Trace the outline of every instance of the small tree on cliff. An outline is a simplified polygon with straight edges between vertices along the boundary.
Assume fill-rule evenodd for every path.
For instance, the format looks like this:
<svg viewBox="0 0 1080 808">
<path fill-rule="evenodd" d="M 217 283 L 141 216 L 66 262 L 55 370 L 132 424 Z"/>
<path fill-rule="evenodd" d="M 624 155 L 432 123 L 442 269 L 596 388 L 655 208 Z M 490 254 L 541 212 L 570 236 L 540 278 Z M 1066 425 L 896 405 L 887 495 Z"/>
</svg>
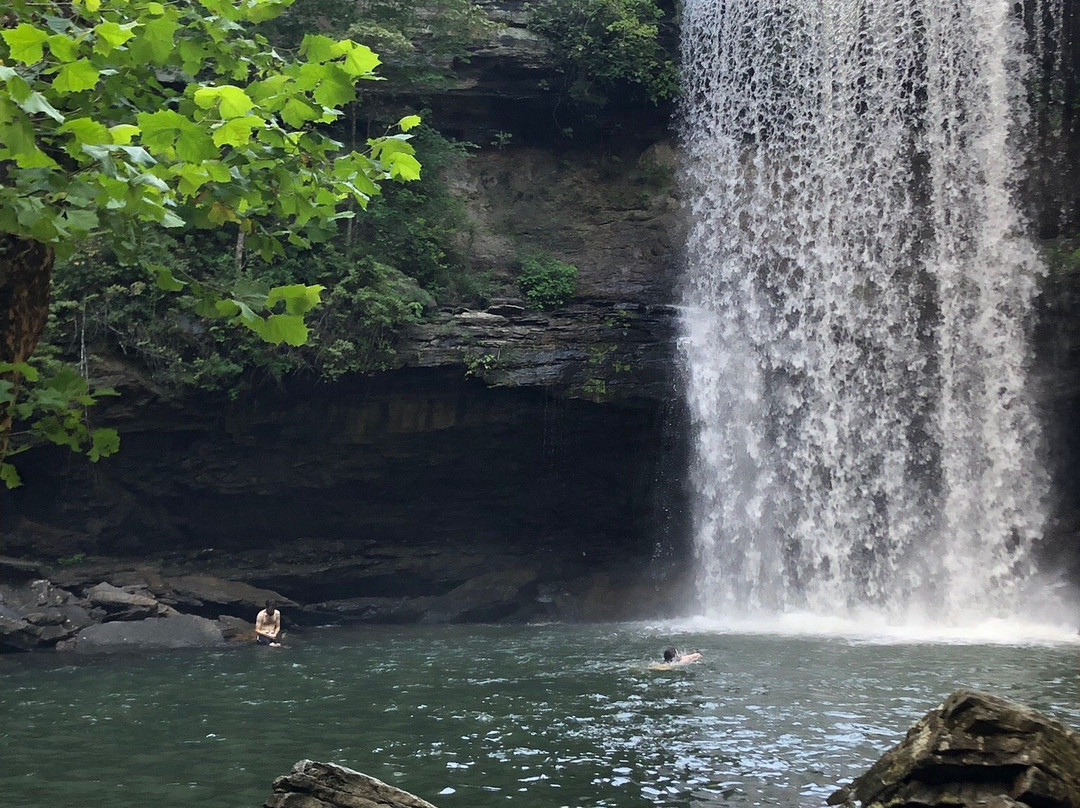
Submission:
<svg viewBox="0 0 1080 808">
<path fill-rule="evenodd" d="M 13 418 L 25 420 L 37 435 L 88 453 L 92 460 L 116 449 L 115 433 L 87 431 L 78 413 L 93 397 L 69 375 L 28 398 L 25 390 L 41 380 L 28 363 L 46 324 L 54 258 L 91 234 L 101 234 L 137 258 L 140 230 L 149 226 L 237 229 L 237 250 L 256 251 L 267 259 L 281 253 L 283 241 L 302 246 L 331 236 L 346 199 L 364 207 L 383 179 L 417 179 L 420 168 L 405 132 L 420 121 L 414 115 L 400 121 L 401 133 L 368 140 L 365 152 L 345 152 L 324 130 L 356 96 L 357 81 L 373 79 L 378 57 L 362 44 L 320 36 L 306 36 L 295 59 L 284 58 L 250 27 L 279 15 L 293 0 L 8 0 L 0 14 L 0 476 L 10 486 L 19 482 L 8 458 Z M 164 290 L 188 288 L 203 299 L 202 313 L 236 321 L 272 343 L 302 344 L 308 337 L 303 315 L 317 303 L 322 287 L 299 285 L 262 289 L 250 285 L 224 289 L 149 266 Z"/>
</svg>

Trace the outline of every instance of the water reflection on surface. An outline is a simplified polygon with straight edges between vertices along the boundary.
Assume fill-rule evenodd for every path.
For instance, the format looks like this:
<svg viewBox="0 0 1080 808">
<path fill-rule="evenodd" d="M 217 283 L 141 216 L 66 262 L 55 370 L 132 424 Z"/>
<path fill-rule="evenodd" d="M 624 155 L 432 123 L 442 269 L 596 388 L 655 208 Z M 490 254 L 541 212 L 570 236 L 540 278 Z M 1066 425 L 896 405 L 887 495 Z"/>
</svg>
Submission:
<svg viewBox="0 0 1080 808">
<path fill-rule="evenodd" d="M 0 789 L 13 806 L 130 808 L 213 805 L 255 808 L 269 795 L 271 782 L 301 757 L 339 762 L 416 793 L 443 808 L 507 805 L 627 808 L 631 806 L 815 806 L 902 737 L 909 725 L 958 686 L 977 687 L 1018 699 L 1080 727 L 1075 646 L 877 645 L 839 639 L 673 632 L 675 627 L 638 625 L 611 626 L 380 628 L 328 630 L 295 637 L 287 650 L 256 648 L 75 660 L 57 655 L 0 657 Z M 671 643 L 702 650 L 706 660 L 682 670 L 655 672 L 647 667 Z"/>
</svg>

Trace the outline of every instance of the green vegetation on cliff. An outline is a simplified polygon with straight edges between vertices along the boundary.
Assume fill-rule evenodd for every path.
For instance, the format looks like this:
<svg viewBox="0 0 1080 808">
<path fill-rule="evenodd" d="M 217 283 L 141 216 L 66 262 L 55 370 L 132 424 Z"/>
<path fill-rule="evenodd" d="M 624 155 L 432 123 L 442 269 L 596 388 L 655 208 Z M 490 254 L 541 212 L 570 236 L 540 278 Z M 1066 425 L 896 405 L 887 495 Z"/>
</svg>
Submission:
<svg viewBox="0 0 1080 808">
<path fill-rule="evenodd" d="M 308 339 L 301 345 L 268 350 L 255 336 L 199 316 L 199 298 L 183 290 L 170 294 L 147 282 L 146 272 L 107 240 L 97 239 L 56 269 L 52 320 L 45 340 L 64 356 L 77 356 L 83 345 L 122 353 L 145 367 L 154 382 L 175 389 L 221 391 L 235 397 L 244 389 L 300 372 L 331 379 L 347 372 L 378 370 L 391 362 L 395 331 L 440 301 L 456 302 L 468 296 L 462 289 L 463 262 L 452 236 L 463 228 L 463 211 L 446 184 L 445 173 L 464 151 L 426 126 L 419 126 L 413 141 L 426 166 L 423 178 L 407 185 L 390 185 L 370 201 L 364 214 L 326 241 L 305 250 L 286 245 L 281 256 L 271 262 L 237 260 L 235 233 L 229 231 L 168 233 L 160 231 L 144 240 L 142 258 L 179 277 L 211 277 L 221 285 L 265 287 L 312 284 L 325 287 L 321 304 L 308 319 Z"/>
<path fill-rule="evenodd" d="M 529 25 L 550 40 L 552 58 L 565 79 L 561 90 L 573 104 L 586 107 L 604 106 L 614 97 L 646 98 L 654 104 L 673 98 L 678 90 L 678 72 L 673 56 L 665 46 L 661 34 L 665 13 L 655 0 L 546 0 L 529 4 Z"/>
</svg>

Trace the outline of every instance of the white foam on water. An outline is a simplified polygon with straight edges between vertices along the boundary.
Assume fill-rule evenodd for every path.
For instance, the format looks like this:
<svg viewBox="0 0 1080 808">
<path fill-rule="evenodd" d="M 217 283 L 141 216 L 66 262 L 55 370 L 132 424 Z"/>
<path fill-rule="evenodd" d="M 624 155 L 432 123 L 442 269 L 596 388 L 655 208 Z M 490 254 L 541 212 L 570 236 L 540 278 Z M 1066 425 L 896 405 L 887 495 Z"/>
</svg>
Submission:
<svg viewBox="0 0 1080 808">
<path fill-rule="evenodd" d="M 1039 458 L 1041 437 L 1029 375 L 1034 301 L 1043 267 L 1016 200 L 1027 130 L 1025 30 L 1010 0 L 686 0 L 683 16 L 685 190 L 690 218 L 680 347 L 696 434 L 694 524 L 703 611 L 757 621 L 842 626 L 868 612 L 896 630 L 991 637 L 1004 626 L 1065 625 L 1071 612 L 1053 581 L 1038 578 L 1032 548 L 1043 532 L 1049 483 Z"/>
<path fill-rule="evenodd" d="M 790 638 L 840 639 L 858 643 L 872 644 L 1045 646 L 1080 645 L 1080 635 L 1075 622 L 1050 623 L 992 618 L 968 623 L 944 624 L 937 620 L 914 617 L 906 621 L 890 622 L 891 616 L 867 613 L 849 617 L 805 612 L 790 612 L 771 616 L 723 618 L 700 616 L 653 625 L 651 629 L 662 632 L 677 643 L 679 634 L 757 635 Z"/>
</svg>

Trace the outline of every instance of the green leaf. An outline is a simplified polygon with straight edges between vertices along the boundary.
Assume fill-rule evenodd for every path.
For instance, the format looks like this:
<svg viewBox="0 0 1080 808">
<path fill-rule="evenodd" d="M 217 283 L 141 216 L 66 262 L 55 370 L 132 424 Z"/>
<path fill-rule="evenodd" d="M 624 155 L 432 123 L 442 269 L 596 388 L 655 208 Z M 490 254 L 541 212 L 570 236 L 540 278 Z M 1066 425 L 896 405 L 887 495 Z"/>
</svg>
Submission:
<svg viewBox="0 0 1080 808">
<path fill-rule="evenodd" d="M 132 45 L 132 51 L 136 58 L 156 65 L 164 64 L 173 53 L 175 34 L 180 25 L 171 15 L 147 21 L 143 26 L 140 35 Z"/>
<path fill-rule="evenodd" d="M 285 301 L 287 314 L 301 315 L 305 314 L 320 303 L 320 296 L 325 287 L 318 285 L 295 284 L 275 287 L 270 290 L 265 302 L 266 308 L 273 308 L 277 303 Z"/>
<path fill-rule="evenodd" d="M 389 164 L 389 173 L 392 178 L 404 181 L 416 180 L 420 179 L 421 169 L 421 165 L 418 160 L 410 154 L 402 152 L 389 155 L 386 159 Z"/>
<path fill-rule="evenodd" d="M 140 127 L 129 124 L 117 124 L 109 128 L 113 143 L 119 145 L 125 145 L 130 144 L 135 135 L 140 134 Z"/>
<path fill-rule="evenodd" d="M 224 145 L 239 146 L 245 146 L 250 142 L 252 135 L 252 130 L 263 125 L 263 119 L 253 115 L 249 115 L 238 118 L 234 118 L 223 123 L 213 133 L 213 143 L 219 147 Z"/>
<path fill-rule="evenodd" d="M 98 428 L 91 431 L 89 435 L 91 444 L 86 454 L 90 462 L 97 462 L 100 458 L 109 456 L 118 451 L 120 444 L 120 439 L 116 430 L 111 428 Z"/>
<path fill-rule="evenodd" d="M 53 86 L 57 91 L 65 93 L 79 92 L 93 88 L 97 83 L 100 73 L 88 59 L 81 59 L 66 64 L 61 67 L 53 81 Z"/>
<path fill-rule="evenodd" d="M 303 345 L 307 342 L 309 333 L 303 317 L 299 315 L 284 314 L 280 315 L 272 315 L 264 320 L 260 320 L 256 323 L 245 323 L 264 340 L 274 345 L 284 343 L 293 346 Z"/>
<path fill-rule="evenodd" d="M 14 60 L 29 65 L 35 64 L 43 58 L 43 45 L 49 38 L 49 34 L 34 26 L 24 22 L 12 29 L 5 30 L 0 34 L 7 43 L 10 50 L 10 57 Z"/>
<path fill-rule="evenodd" d="M 223 119 L 230 119 L 244 116 L 254 107 L 254 103 L 246 93 L 241 88 L 231 85 L 223 85 L 201 88 L 194 93 L 194 101 L 200 108 L 210 109 L 216 104 Z"/>
<path fill-rule="evenodd" d="M 380 63 L 379 58 L 369 47 L 347 40 L 341 44 L 347 49 L 346 57 L 343 64 L 344 69 L 351 77 L 356 77 L 371 73 Z"/>
<path fill-rule="evenodd" d="M 188 284 L 174 277 L 170 268 L 160 265 L 152 265 L 147 268 L 156 275 L 156 286 L 164 291 L 179 292 Z"/>
<path fill-rule="evenodd" d="M 283 121 L 288 125 L 297 129 L 302 128 L 304 124 L 315 119 L 318 115 L 315 109 L 306 103 L 295 98 L 291 98 L 285 105 L 280 114 Z"/>
<path fill-rule="evenodd" d="M 319 104 L 331 108 L 340 106 L 353 102 L 356 97 L 356 89 L 352 80 L 339 68 L 334 65 L 329 65 L 326 74 L 313 91 L 312 95 Z"/>
<path fill-rule="evenodd" d="M 113 136 L 105 125 L 98 121 L 88 117 L 71 118 L 64 123 L 56 130 L 60 132 L 70 132 L 75 138 L 77 143 L 81 145 L 93 145 L 112 144 Z"/>
<path fill-rule="evenodd" d="M 24 377 L 27 381 L 34 382 L 38 381 L 39 377 L 39 373 L 36 368 L 24 362 L 16 363 L 4 362 L 0 362 L 0 374 L 18 373 Z"/>
<path fill-rule="evenodd" d="M 65 211 L 64 217 L 67 224 L 67 229 L 73 234 L 85 234 L 91 232 L 97 228 L 99 224 L 98 214 L 93 210 L 74 208 L 70 208 Z"/>
<path fill-rule="evenodd" d="M 230 317 L 237 316 L 241 312 L 240 305 L 236 301 L 229 299 L 222 299 L 214 302 L 214 310 L 217 315 L 223 317 Z"/>
<path fill-rule="evenodd" d="M 69 62 L 75 60 L 79 47 L 79 43 L 67 36 L 59 33 L 48 37 L 47 41 L 51 52 L 56 59 L 63 62 Z"/>
<path fill-rule="evenodd" d="M 122 25 L 112 21 L 101 22 L 93 28 L 99 40 L 95 45 L 95 51 L 106 55 L 123 45 L 134 36 L 133 28 L 137 25 L 136 21 Z"/>
<path fill-rule="evenodd" d="M 63 115 L 53 107 L 41 92 L 34 91 L 22 101 L 17 101 L 18 106 L 29 114 L 44 113 L 58 122 L 63 123 L 65 119 Z"/>
<path fill-rule="evenodd" d="M 309 61 L 319 63 L 330 61 L 342 55 L 345 51 L 343 45 L 337 41 L 325 36 L 316 34 L 306 34 L 302 40 L 299 53 Z"/>
<path fill-rule="evenodd" d="M 0 480 L 5 484 L 8 489 L 13 489 L 22 485 L 21 479 L 17 471 L 13 465 L 6 462 L 0 463 Z"/>
<path fill-rule="evenodd" d="M 402 118 L 398 123 L 399 128 L 403 131 L 408 131 L 414 128 L 421 123 L 422 119 L 419 115 L 411 115 Z"/>
</svg>

